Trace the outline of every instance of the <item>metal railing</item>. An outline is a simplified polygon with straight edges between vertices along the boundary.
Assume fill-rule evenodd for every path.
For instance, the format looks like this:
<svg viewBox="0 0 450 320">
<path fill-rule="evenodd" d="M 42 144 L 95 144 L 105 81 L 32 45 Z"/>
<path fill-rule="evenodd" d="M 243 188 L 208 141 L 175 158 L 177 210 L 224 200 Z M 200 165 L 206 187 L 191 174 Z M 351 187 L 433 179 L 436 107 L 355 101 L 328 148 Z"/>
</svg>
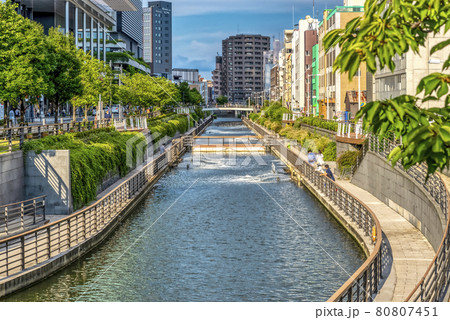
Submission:
<svg viewBox="0 0 450 320">
<path fill-rule="evenodd" d="M 6 277 L 17 273 L 52 258 L 61 253 L 66 251 L 96 235 L 108 226 L 156 177 L 162 171 L 182 153 L 184 147 L 182 139 L 148 164 L 140 171 L 115 188 L 101 199 L 89 206 L 67 217 L 44 226 L 0 241 L 0 278 Z"/>
<path fill-rule="evenodd" d="M 361 201 L 338 185 L 330 179 L 321 175 L 315 168 L 302 160 L 292 151 L 277 140 L 270 136 L 272 146 L 282 155 L 318 190 L 323 194 L 361 229 L 364 235 L 370 238 L 375 228 L 376 240 L 373 251 L 360 268 L 330 297 L 328 301 L 350 301 L 355 302 L 372 301 L 379 290 L 380 279 L 382 275 L 382 252 L 381 248 L 382 240 L 382 232 L 380 224 L 374 213 Z M 255 130 L 258 134 L 267 136 L 267 131 L 259 125 L 247 119 L 243 119 L 245 123 Z"/>
<path fill-rule="evenodd" d="M 381 263 L 382 259 L 381 244 L 382 240 L 381 233 L 382 235 L 381 227 L 378 220 L 371 210 L 362 202 L 328 178 L 323 176 L 313 167 L 307 163 L 301 160 L 299 165 L 299 156 L 281 144 L 276 144 L 273 147 L 286 157 L 288 161 L 300 171 L 302 175 L 312 183 L 316 190 L 320 190 L 325 196 L 347 216 L 361 229 L 365 236 L 370 238 L 375 227 L 377 237 L 374 248 L 371 254 L 360 268 L 330 297 L 328 301 L 340 301 L 355 302 L 372 301 L 379 290 L 380 279 L 382 275 Z"/>
<path fill-rule="evenodd" d="M 282 122 L 283 121 L 295 121 L 300 118 L 303 117 L 301 113 L 287 113 L 283 114 Z"/>
<path fill-rule="evenodd" d="M 185 141 L 188 137 L 182 137 L 163 153 L 144 166 L 140 171 L 129 178 L 93 204 L 62 219 L 41 227 L 4 239 L 0 241 L 0 278 L 10 276 L 50 259 L 76 246 L 93 237 L 103 230 L 132 202 L 139 196 L 141 192 L 151 184 L 163 170 L 176 161 L 186 149 Z M 210 117 L 188 134 L 195 135 L 205 129 L 208 124 L 212 122 L 214 118 Z"/>
<path fill-rule="evenodd" d="M 248 146 L 253 145 L 260 145 L 261 136 L 195 136 L 194 139 L 199 142 L 203 145 L 214 145 L 223 146 L 228 144 L 235 145 L 243 144 Z"/>
<path fill-rule="evenodd" d="M 406 301 L 417 301 L 434 302 L 443 300 L 450 284 L 450 217 L 448 212 L 450 196 L 445 184 L 438 174 L 429 175 L 427 181 L 427 168 L 425 164 L 416 165 L 405 171 L 399 162 L 396 167 L 405 172 L 426 190 L 440 207 L 447 222 L 444 236 L 433 260 L 422 278 L 407 298 Z M 369 135 L 368 149 L 386 159 L 391 151 L 400 144 L 393 139 L 380 139 L 373 135 Z"/>
<path fill-rule="evenodd" d="M 0 152 L 2 151 L 1 147 L 5 148 L 5 151 L 11 152 L 22 147 L 25 139 L 39 139 L 48 135 L 56 135 L 68 132 L 79 132 L 96 128 L 101 128 L 108 127 L 111 122 L 108 118 L 105 120 L 80 122 L 62 123 L 30 126 L 6 128 L 0 128 Z M 5 146 L 1 145 L 1 141 L 5 142 Z"/>
<path fill-rule="evenodd" d="M 17 232 L 42 221 L 46 220 L 45 211 L 45 202 L 46 196 L 43 196 L 15 203 L 0 206 L 0 236 L 6 236 L 12 233 Z"/>
<path fill-rule="evenodd" d="M 429 175 L 427 181 L 427 166 L 424 164 L 416 165 L 406 170 L 403 167 L 398 161 L 395 166 L 395 167 L 405 172 L 426 190 L 440 207 L 447 221 L 448 217 L 448 203 L 449 199 L 447 195 L 447 191 L 445 185 L 442 180 L 437 174 Z M 367 146 L 368 150 L 377 154 L 384 158 L 387 158 L 391 151 L 396 147 L 401 145 L 394 140 L 384 139 L 380 140 L 374 135 L 369 135 L 368 144 Z"/>
</svg>

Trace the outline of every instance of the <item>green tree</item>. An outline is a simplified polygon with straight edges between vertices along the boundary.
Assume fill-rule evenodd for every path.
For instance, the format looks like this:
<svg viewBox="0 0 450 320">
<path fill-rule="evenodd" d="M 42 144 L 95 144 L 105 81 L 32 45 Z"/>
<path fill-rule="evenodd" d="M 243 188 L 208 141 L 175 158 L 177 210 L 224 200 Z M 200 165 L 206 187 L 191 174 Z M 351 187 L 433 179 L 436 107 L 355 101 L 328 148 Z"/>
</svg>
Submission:
<svg viewBox="0 0 450 320">
<path fill-rule="evenodd" d="M 30 102 L 37 101 L 37 98 L 46 91 L 50 69 L 47 52 L 47 47 L 42 26 L 34 22 L 19 15 L 15 11 L 16 5 L 7 0 L 5 3 L 0 3 L 0 99 L 7 102 L 11 105 L 19 107 L 21 112 L 20 121 L 23 125 L 25 112 L 27 107 L 25 101 L 27 97 Z"/>
<path fill-rule="evenodd" d="M 110 67 L 103 62 L 95 58 L 81 50 L 77 50 L 78 58 L 81 62 L 81 76 L 82 92 L 71 99 L 72 105 L 75 107 L 84 107 L 84 120 L 87 121 L 87 114 L 89 107 L 98 105 L 100 96 L 105 98 L 110 95 L 113 90 L 114 84 L 112 84 L 113 75 Z M 75 112 L 73 115 L 75 122 Z"/>
<path fill-rule="evenodd" d="M 228 98 L 225 96 L 222 95 L 220 96 L 216 99 L 217 104 L 219 105 L 223 105 L 227 103 L 228 103 Z"/>
<path fill-rule="evenodd" d="M 450 27 L 450 2 L 446 0 L 366 0 L 363 16 L 350 20 L 345 29 L 337 29 L 328 33 L 324 40 L 326 50 L 339 44 L 341 51 L 335 61 L 333 71 L 347 72 L 350 79 L 354 77 L 361 63 L 366 63 L 368 72 L 374 73 L 387 66 L 393 73 L 396 67 L 394 60 L 396 55 L 401 56 L 410 50 L 416 54 L 427 45 L 427 38 L 438 33 L 446 35 Z M 420 81 L 415 95 L 405 95 L 382 101 L 369 102 L 355 117 L 363 119 L 364 128 L 382 137 L 393 134 L 398 138 L 402 138 L 402 145 L 392 151 L 389 157 L 393 165 L 399 160 L 406 169 L 416 164 L 426 162 L 429 174 L 449 166 L 450 152 L 450 97 L 449 93 L 450 75 L 447 70 L 450 66 L 450 54 L 443 64 L 442 72 L 429 74 Z M 437 44 L 430 49 L 430 55 L 449 46 L 450 42 L 448 38 Z M 438 101 L 443 106 L 439 108 L 421 109 L 420 104 L 428 101 Z"/>
<path fill-rule="evenodd" d="M 202 96 L 196 88 L 192 88 L 190 91 L 189 95 L 191 104 L 195 105 L 199 105 L 203 103 L 204 101 Z"/>
<path fill-rule="evenodd" d="M 189 104 L 191 102 L 190 99 L 190 90 L 189 85 L 187 82 L 183 82 L 178 85 L 177 86 L 179 93 L 181 103 L 185 104 Z"/>
<path fill-rule="evenodd" d="M 162 77 L 152 78 L 151 79 L 154 83 L 153 87 L 155 91 L 156 96 L 158 97 L 158 101 L 154 104 L 161 108 L 166 105 L 174 105 L 178 104 L 179 98 L 179 91 L 177 87 L 170 81 Z"/>
<path fill-rule="evenodd" d="M 158 97 L 156 93 L 155 85 L 150 78 L 150 76 L 139 73 L 136 73 L 130 76 L 126 75 L 121 77 L 122 85 L 118 89 L 118 97 L 122 104 L 127 105 L 129 108 L 134 107 L 141 107 L 145 108 L 153 105 L 158 102 Z"/>
<path fill-rule="evenodd" d="M 81 62 L 77 53 L 78 49 L 75 44 L 75 40 L 72 34 L 63 34 L 55 28 L 50 28 L 47 40 L 49 51 L 49 58 L 52 70 L 49 76 L 49 81 L 46 96 L 53 105 L 55 109 L 55 124 L 58 120 L 58 113 L 61 105 L 66 102 L 72 99 L 74 96 L 81 95 L 83 89 L 81 81 Z"/>
</svg>

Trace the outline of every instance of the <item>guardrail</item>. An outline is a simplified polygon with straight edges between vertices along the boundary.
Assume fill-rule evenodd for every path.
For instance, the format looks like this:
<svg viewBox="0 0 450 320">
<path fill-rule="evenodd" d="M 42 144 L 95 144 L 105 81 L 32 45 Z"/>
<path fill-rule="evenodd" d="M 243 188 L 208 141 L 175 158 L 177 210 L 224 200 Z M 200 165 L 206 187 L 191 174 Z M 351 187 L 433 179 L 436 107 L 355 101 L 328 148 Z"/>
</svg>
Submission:
<svg viewBox="0 0 450 320">
<path fill-rule="evenodd" d="M 399 162 L 395 166 L 406 173 L 424 187 L 424 188 L 432 197 L 441 209 L 447 221 L 447 225 L 444 234 L 443 238 L 435 256 L 421 280 L 407 298 L 406 301 L 417 301 L 434 302 L 443 300 L 450 284 L 450 216 L 448 212 L 450 197 L 449 193 L 442 179 L 436 174 L 430 175 L 426 181 L 427 171 L 426 164 L 416 165 L 405 171 Z M 393 149 L 399 145 L 395 140 L 385 139 L 380 140 L 375 135 L 370 135 L 368 145 L 369 150 L 386 158 Z"/>
<path fill-rule="evenodd" d="M 92 205 L 85 208 L 67 217 L 39 228 L 0 241 L 0 277 L 6 277 L 15 274 L 49 259 L 76 246 L 97 234 L 109 225 L 140 193 L 161 172 L 173 161 L 177 158 L 184 148 L 182 139 L 144 167 L 140 172 L 135 174 Z"/>
<path fill-rule="evenodd" d="M 298 156 L 288 149 L 283 145 L 272 146 L 282 154 L 287 156 L 288 161 L 300 171 L 302 175 L 306 178 L 319 190 L 324 194 L 358 226 L 363 232 L 366 237 L 370 237 L 374 228 L 378 236 L 372 253 L 360 268 L 341 287 L 328 301 L 338 301 L 357 302 L 372 301 L 379 289 L 379 285 L 382 274 L 381 266 L 382 256 L 381 250 L 382 234 L 381 227 L 376 217 L 369 208 L 355 197 L 326 177 L 322 176 L 312 166 L 305 162 L 298 164 Z"/>
<path fill-rule="evenodd" d="M 163 153 L 146 165 L 142 169 L 115 188 L 95 203 L 60 220 L 15 236 L 0 240 L 0 278 L 10 276 L 50 259 L 76 246 L 93 237 L 103 230 L 133 201 L 137 198 L 142 191 L 156 179 L 158 175 L 177 159 L 186 149 L 186 141 L 189 137 L 182 137 Z M 191 130 L 191 135 L 195 135 L 205 129 L 208 124 L 212 122 L 213 118 L 209 117 L 199 126 Z"/>
<path fill-rule="evenodd" d="M 446 220 L 448 220 L 448 203 L 449 199 L 445 185 L 441 179 L 437 174 L 430 175 L 427 181 L 427 168 L 425 164 L 416 165 L 407 170 L 406 171 L 398 161 L 395 167 L 407 173 L 411 177 L 424 187 L 424 188 L 433 198 L 440 207 L 444 215 Z M 367 147 L 369 151 L 375 152 L 386 159 L 392 150 L 399 145 L 395 140 L 383 139 L 381 141 L 375 135 L 369 135 L 369 139 Z"/>
<path fill-rule="evenodd" d="M 68 132 L 79 132 L 96 128 L 101 128 L 108 127 L 111 122 L 108 118 L 107 120 L 95 121 L 91 121 L 66 123 L 62 123 L 41 125 L 6 128 L 0 128 L 0 141 L 2 140 L 6 142 L 6 148 L 9 153 L 19 148 L 22 148 L 25 139 L 38 139 L 50 135 L 56 135 Z"/>
<path fill-rule="evenodd" d="M 43 196 L 15 203 L 0 206 L 0 236 L 10 234 L 24 229 L 37 223 L 45 220 L 45 202 L 46 196 Z"/>
<path fill-rule="evenodd" d="M 366 237 L 371 237 L 374 228 L 377 236 L 374 248 L 371 254 L 360 268 L 330 297 L 328 301 L 338 301 L 357 302 L 372 301 L 379 289 L 379 285 L 382 274 L 382 252 L 381 248 L 382 240 L 381 236 L 382 232 L 380 224 L 374 213 L 363 203 L 354 196 L 342 188 L 326 177 L 322 176 L 309 164 L 299 159 L 297 155 L 282 144 L 276 142 L 278 141 L 270 137 L 272 146 L 279 152 L 306 178 L 319 190 L 324 194 L 358 226 L 363 232 Z M 267 132 L 260 126 L 244 118 L 244 122 L 251 127 L 260 135 L 267 136 Z"/>
<path fill-rule="evenodd" d="M 258 144 L 260 140 L 263 137 L 259 136 L 195 136 L 194 139 L 196 140 L 200 140 L 202 144 L 211 145 L 221 145 L 230 144 L 234 145 L 239 144 L 244 144 L 249 145 Z"/>
</svg>

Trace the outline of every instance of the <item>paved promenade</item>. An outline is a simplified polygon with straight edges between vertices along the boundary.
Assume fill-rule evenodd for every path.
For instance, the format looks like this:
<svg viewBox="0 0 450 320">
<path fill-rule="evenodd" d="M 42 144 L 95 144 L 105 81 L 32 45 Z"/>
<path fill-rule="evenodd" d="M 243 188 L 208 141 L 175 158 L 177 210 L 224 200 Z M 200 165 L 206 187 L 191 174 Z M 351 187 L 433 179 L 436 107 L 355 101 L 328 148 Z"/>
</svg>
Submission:
<svg viewBox="0 0 450 320">
<path fill-rule="evenodd" d="M 353 194 L 366 204 L 375 214 L 380 221 L 381 227 L 389 242 L 392 251 L 393 261 L 393 265 L 389 276 L 375 300 L 378 301 L 404 301 L 412 291 L 421 278 L 425 273 L 435 254 L 431 245 L 418 229 L 397 213 L 368 192 L 344 180 L 336 180 L 338 184 Z"/>
<path fill-rule="evenodd" d="M 393 264 L 389 275 L 379 293 L 376 297 L 375 301 L 386 302 L 396 302 L 405 300 L 425 273 L 428 267 L 435 256 L 435 252 L 431 245 L 421 232 L 405 219 L 370 193 L 354 185 L 349 180 L 341 180 L 336 177 L 336 183 L 366 204 L 375 214 L 379 220 L 383 231 L 389 242 L 393 259 Z M 303 161 L 307 162 L 307 156 L 299 151 L 296 147 L 291 149 L 298 154 Z"/>
</svg>

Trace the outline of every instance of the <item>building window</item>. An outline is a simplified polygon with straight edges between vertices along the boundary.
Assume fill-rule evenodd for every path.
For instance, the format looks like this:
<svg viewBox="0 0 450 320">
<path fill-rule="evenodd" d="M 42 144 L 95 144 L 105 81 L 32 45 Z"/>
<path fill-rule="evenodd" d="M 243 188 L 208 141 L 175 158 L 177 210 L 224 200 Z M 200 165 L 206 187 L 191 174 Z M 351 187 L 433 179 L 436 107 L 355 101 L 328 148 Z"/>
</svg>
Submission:
<svg viewBox="0 0 450 320">
<path fill-rule="evenodd" d="M 308 51 L 307 49 L 305 55 L 308 56 L 310 55 L 309 49 Z"/>
</svg>

